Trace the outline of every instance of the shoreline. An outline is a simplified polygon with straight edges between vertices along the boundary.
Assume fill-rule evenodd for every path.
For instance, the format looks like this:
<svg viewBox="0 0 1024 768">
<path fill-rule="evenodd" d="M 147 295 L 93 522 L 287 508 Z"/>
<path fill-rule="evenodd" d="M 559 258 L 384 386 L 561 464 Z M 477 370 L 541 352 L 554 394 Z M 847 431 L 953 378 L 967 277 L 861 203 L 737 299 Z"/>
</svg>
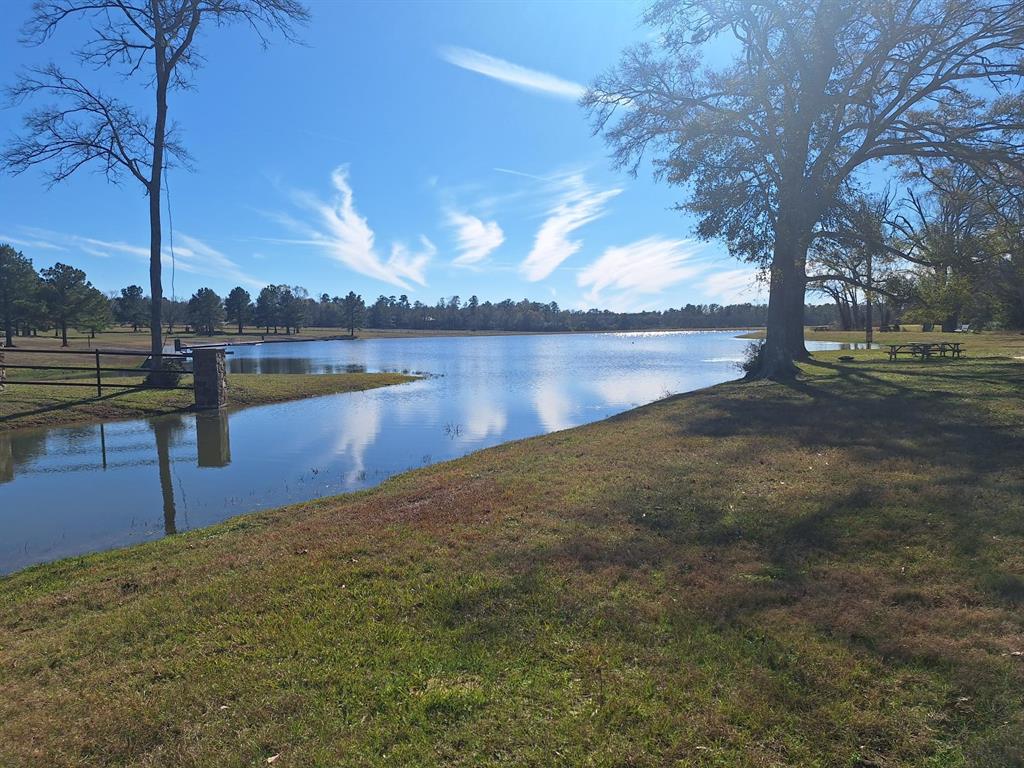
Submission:
<svg viewBox="0 0 1024 768">
<path fill-rule="evenodd" d="M 649 333 L 747 332 L 755 332 L 760 329 L 753 327 L 733 327 L 731 328 L 670 328 L 619 330 L 554 331 L 467 331 L 463 330 L 437 331 L 418 329 L 396 329 L 392 331 L 380 329 L 364 329 L 364 333 L 353 336 L 347 335 L 311 336 L 300 334 L 265 334 L 266 338 L 191 344 L 182 344 L 183 348 L 247 346 L 271 343 L 326 341 L 348 341 L 423 338 L 462 338 L 516 336 L 556 336 Z M 204 337 L 212 339 L 217 337 Z"/>
</svg>

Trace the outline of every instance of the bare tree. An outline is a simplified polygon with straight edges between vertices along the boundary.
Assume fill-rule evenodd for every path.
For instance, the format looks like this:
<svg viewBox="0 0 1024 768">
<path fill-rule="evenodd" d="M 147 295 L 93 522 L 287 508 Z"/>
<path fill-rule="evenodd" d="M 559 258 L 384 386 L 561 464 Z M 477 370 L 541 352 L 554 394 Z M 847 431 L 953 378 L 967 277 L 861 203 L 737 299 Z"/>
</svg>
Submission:
<svg viewBox="0 0 1024 768">
<path fill-rule="evenodd" d="M 997 180 L 1006 169 L 1024 167 L 1024 122 L 1018 88 L 1024 73 L 1024 1 L 1015 0 L 659 0 L 644 18 L 661 29 L 660 40 L 627 50 L 618 66 L 597 80 L 582 100 L 612 147 L 617 164 L 636 173 L 646 152 L 653 155 L 656 174 L 689 190 L 684 209 L 698 216 L 697 234 L 725 240 L 735 255 L 770 267 L 768 330 L 758 375 L 773 378 L 794 375 L 793 359 L 805 357 L 803 315 L 808 248 L 836 212 L 837 204 L 856 195 L 862 171 L 870 165 L 900 159 L 914 163 L 944 158 L 969 167 L 982 179 Z M 727 64 L 706 66 L 702 57 L 711 50 L 736 52 Z"/>
<path fill-rule="evenodd" d="M 200 29 L 237 22 L 248 24 L 266 46 L 268 33 L 279 32 L 291 40 L 296 26 L 308 20 L 308 10 L 297 0 L 36 0 L 31 16 L 24 29 L 24 42 L 42 45 L 68 20 L 79 18 L 93 29 L 89 41 L 76 53 L 83 63 L 97 68 L 118 67 L 127 76 L 140 76 L 156 97 L 152 118 L 53 65 L 28 71 L 9 92 L 17 103 L 33 97 L 53 96 L 59 104 L 36 109 L 25 116 L 25 134 L 8 145 L 0 161 L 7 170 L 17 174 L 37 165 L 48 165 L 50 183 L 63 181 L 85 165 L 100 165 L 109 180 L 116 182 L 127 173 L 142 184 L 149 201 L 150 245 L 151 345 L 155 371 L 159 371 L 162 351 L 161 318 L 163 292 L 161 277 L 161 191 L 164 171 L 172 162 L 187 163 L 187 156 L 169 119 L 168 96 L 175 89 L 187 88 L 202 59 L 194 44 Z"/>
</svg>

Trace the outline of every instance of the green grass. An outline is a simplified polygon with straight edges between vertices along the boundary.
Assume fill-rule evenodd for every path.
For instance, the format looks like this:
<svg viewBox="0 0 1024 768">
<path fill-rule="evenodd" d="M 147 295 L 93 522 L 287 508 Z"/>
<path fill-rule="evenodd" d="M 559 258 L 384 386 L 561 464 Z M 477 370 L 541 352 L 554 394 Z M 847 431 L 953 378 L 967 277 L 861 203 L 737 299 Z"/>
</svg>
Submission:
<svg viewBox="0 0 1024 768">
<path fill-rule="evenodd" d="M 1024 585 L 1024 365 L 1024 336 L 967 337 L 968 359 L 888 363 L 879 352 L 854 352 L 850 364 L 820 352 L 797 384 L 729 384 L 655 403 L 600 423 L 502 446 L 394 478 L 374 490 L 254 515 L 134 548 L 34 567 L 0 581 L 0 766 L 255 766 L 278 754 L 274 766 L 1013 766 L 1024 761 L 1024 655 Z"/>
<path fill-rule="evenodd" d="M 14 380 L 0 394 L 0 431 L 25 427 L 39 427 L 87 423 L 116 419 L 136 418 L 191 410 L 194 400 L 192 390 L 139 389 L 135 390 L 108 389 L 99 397 L 92 388 L 18 385 Z M 417 377 L 393 373 L 346 373 L 319 375 L 291 374 L 229 374 L 228 379 L 228 407 L 241 407 L 271 403 L 329 394 L 362 390 L 408 382 Z M 118 383 L 141 385 L 144 377 L 126 377 L 109 380 Z M 182 385 L 191 384 L 191 375 L 182 378 Z"/>
</svg>

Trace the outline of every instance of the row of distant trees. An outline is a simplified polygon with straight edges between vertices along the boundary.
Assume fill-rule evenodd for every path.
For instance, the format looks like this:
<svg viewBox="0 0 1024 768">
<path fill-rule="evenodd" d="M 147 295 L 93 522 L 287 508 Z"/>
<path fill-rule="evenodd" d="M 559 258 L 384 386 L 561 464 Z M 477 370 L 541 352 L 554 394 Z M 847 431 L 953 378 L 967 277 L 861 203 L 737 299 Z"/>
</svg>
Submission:
<svg viewBox="0 0 1024 768">
<path fill-rule="evenodd" d="M 112 319 L 109 298 L 91 284 L 82 270 L 59 262 L 38 272 L 34 269 L 31 261 L 8 245 L 0 245 L 0 311 L 6 343 L 10 346 L 14 333 L 28 334 L 39 328 L 55 328 L 61 335 L 66 347 L 68 327 L 84 329 L 95 333 L 109 326 Z"/>
<path fill-rule="evenodd" d="M 130 285 L 109 296 L 94 287 L 83 270 L 60 262 L 37 271 L 31 259 L 7 244 L 0 244 L 0 316 L 6 345 L 13 345 L 15 336 L 34 336 L 41 330 L 53 330 L 61 336 L 63 345 L 67 346 L 69 328 L 88 331 L 92 336 L 117 324 L 137 330 L 148 325 L 152 304 L 141 286 Z M 310 299 L 304 288 L 281 285 L 270 285 L 262 289 L 254 300 L 244 288 L 236 287 L 223 299 L 211 288 L 201 288 L 186 301 L 163 298 L 162 314 L 169 334 L 185 322 L 198 333 L 214 334 L 226 320 L 236 325 L 240 334 L 246 325 L 257 325 L 273 331 L 297 332 L 311 323 L 331 327 L 346 327 L 352 334 L 363 325 L 366 314 L 364 301 L 352 291 L 345 297 L 323 297 L 319 303 Z"/>
<path fill-rule="evenodd" d="M 162 314 L 168 334 L 184 324 L 197 333 L 214 334 L 227 322 L 241 334 L 246 326 L 263 328 L 268 333 L 293 333 L 310 326 L 347 329 L 351 335 L 359 328 L 494 331 L 579 331 L 747 327 L 764 325 L 767 307 L 749 303 L 733 305 L 689 304 L 677 309 L 629 313 L 592 309 L 587 311 L 562 309 L 556 302 L 544 303 L 526 300 L 480 301 L 475 295 L 464 301 L 458 296 L 443 298 L 431 305 L 402 296 L 380 296 L 369 306 L 355 291 L 339 297 L 324 293 L 315 299 L 301 286 L 267 285 L 254 297 L 244 287 L 234 287 L 224 298 L 208 287 L 200 288 L 186 301 L 163 298 Z M 16 336 L 30 336 L 51 328 L 61 335 L 66 346 L 68 328 L 84 329 L 94 335 L 116 324 L 138 330 L 147 326 L 151 313 L 151 300 L 140 285 L 130 285 L 108 296 L 93 286 L 83 270 L 62 263 L 37 271 L 29 258 L 8 245 L 0 245 L 0 313 L 8 346 Z M 816 324 L 832 323 L 836 317 L 835 308 L 829 305 L 807 307 L 808 320 Z"/>
<path fill-rule="evenodd" d="M 410 302 L 407 296 L 382 296 L 367 308 L 366 327 L 482 331 L 591 331 L 684 328 L 733 328 L 762 326 L 766 318 L 766 306 L 748 303 L 731 305 L 705 304 L 688 304 L 680 308 L 629 313 L 595 309 L 583 310 L 561 308 L 555 301 L 544 303 L 523 299 L 518 301 L 480 302 L 476 295 L 464 300 L 458 296 L 443 298 L 432 306 L 419 301 Z M 828 306 L 808 308 L 809 316 L 815 321 L 822 324 L 833 322 L 835 316 L 834 308 Z"/>
<path fill-rule="evenodd" d="M 248 291 L 239 286 L 232 289 L 223 301 L 211 288 L 201 288 L 188 302 L 189 317 L 199 331 L 212 334 L 223 321 L 231 322 L 241 334 L 246 325 L 254 325 L 276 333 L 282 328 L 286 333 L 296 332 L 308 326 L 347 328 L 351 336 L 363 325 L 365 318 L 365 304 L 362 298 L 351 291 L 344 297 L 323 295 L 319 302 L 310 298 L 306 289 L 299 286 L 269 285 L 262 289 L 254 300 Z"/>
<path fill-rule="evenodd" d="M 880 245 L 871 252 L 858 248 L 821 246 L 815 250 L 811 267 L 819 274 L 809 287 L 832 302 L 805 306 L 806 323 L 852 329 L 909 322 L 952 329 L 963 323 L 979 326 L 1024 327 L 1024 248 L 1007 243 L 1010 236 L 980 212 L 956 217 L 946 214 L 934 220 L 958 219 L 958 232 L 965 232 L 964 219 L 977 222 L 969 243 L 951 249 L 952 236 L 931 230 L 919 246 L 918 263 L 907 269 L 906 250 Z M 736 328 L 765 326 L 768 308 L 762 304 L 692 304 L 664 310 L 627 313 L 598 310 L 562 309 L 557 303 L 507 299 L 496 302 L 451 296 L 430 304 L 404 296 L 380 296 L 369 306 L 359 294 L 313 296 L 302 286 L 267 285 L 254 296 L 240 285 L 222 297 L 209 287 L 200 288 L 189 300 L 163 299 L 162 314 L 167 334 L 184 325 L 198 333 L 213 334 L 229 323 L 241 334 L 246 326 L 264 328 L 266 333 L 296 333 L 306 327 L 344 328 L 352 335 L 359 328 L 490 331 L 595 331 L 682 328 Z M 36 271 L 30 259 L 6 244 L 0 247 L 0 316 L 8 345 L 14 337 L 52 329 L 66 340 L 68 327 L 96 333 L 117 324 L 137 330 L 148 326 L 152 303 L 140 285 L 130 285 L 108 296 L 92 286 L 83 270 L 61 263 Z M 953 199 L 962 209 L 964 197 L 961 193 Z M 927 248 L 942 250 L 930 257 Z"/>
</svg>

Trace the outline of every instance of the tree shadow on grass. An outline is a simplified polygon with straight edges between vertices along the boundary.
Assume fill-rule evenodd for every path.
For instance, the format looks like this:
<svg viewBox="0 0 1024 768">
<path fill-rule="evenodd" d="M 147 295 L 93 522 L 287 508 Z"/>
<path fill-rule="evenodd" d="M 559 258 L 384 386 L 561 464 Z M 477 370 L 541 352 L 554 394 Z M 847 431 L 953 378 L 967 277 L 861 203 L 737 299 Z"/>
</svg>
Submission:
<svg viewBox="0 0 1024 768">
<path fill-rule="evenodd" d="M 821 600 L 855 589 L 859 578 L 867 591 L 890 589 L 910 547 L 927 549 L 947 563 L 951 572 L 933 584 L 939 597 L 924 595 L 920 600 L 941 602 L 947 592 L 997 611 L 1018 606 L 1024 593 L 1024 579 L 1007 570 L 1005 554 L 992 549 L 1000 537 L 1024 537 L 1024 431 L 1014 417 L 1024 414 L 1015 388 L 1024 381 L 1015 369 L 996 363 L 966 370 L 953 364 L 925 371 L 816 364 L 833 375 L 782 384 L 723 386 L 712 396 L 693 392 L 620 417 L 626 431 L 654 417 L 669 425 L 670 443 L 650 445 L 651 455 L 637 457 L 629 469 L 629 483 L 594 505 L 575 508 L 569 514 L 582 525 L 538 549 L 527 544 L 504 554 L 508 568 L 566 567 L 584 575 L 602 569 L 669 569 L 685 578 L 692 566 L 707 573 L 704 606 L 722 620 L 734 620 L 768 606 L 814 594 Z M 839 457 L 839 462 L 804 481 L 787 474 L 814 455 Z M 687 483 L 691 465 L 717 474 L 712 482 Z M 928 377 L 930 390 L 898 380 L 900 376 Z M 1001 384 L 1005 392 L 978 391 L 978 380 Z M 822 568 L 846 583 L 823 584 Z M 630 526 L 631 533 L 607 534 L 609 526 Z M 694 437 L 707 455 L 692 455 Z M 833 473 L 835 485 L 820 473 Z M 734 589 L 737 578 L 748 582 Z"/>
<path fill-rule="evenodd" d="M 545 508 L 537 523 L 544 535 L 515 537 L 480 554 L 478 564 L 495 582 L 467 586 L 429 606 L 466 647 L 498 654 L 505 648 L 542 647 L 548 633 L 569 633 L 583 647 L 647 648 L 667 625 L 673 638 L 703 632 L 712 639 L 744 632 L 774 639 L 783 656 L 820 663 L 851 651 L 869 662 L 880 678 L 858 684 L 880 697 L 869 731 L 883 743 L 895 743 L 904 719 L 890 716 L 889 705 L 927 707 L 938 739 L 970 741 L 976 754 L 1008 754 L 1024 747 L 1020 735 L 1006 736 L 1004 724 L 1021 722 L 1021 673 L 1005 652 L 1023 633 L 1024 582 L 998 543 L 1024 537 L 1024 409 L 1017 393 L 1024 379 L 1003 364 L 975 366 L 972 373 L 950 364 L 925 369 L 820 365 L 823 375 L 787 384 L 730 385 L 674 398 L 616 417 L 613 439 L 595 425 L 593 449 L 574 449 L 564 471 L 577 467 L 604 482 L 599 492 L 581 492 L 581 480 L 550 481 L 554 489 L 535 503 Z M 843 696 L 842 682 L 834 686 L 792 688 L 773 703 L 799 720 L 824 698 Z M 725 643 L 724 675 L 742 674 L 742 652 Z M 952 697 L 947 704 L 922 695 L 926 676 Z M 775 681 L 779 671 L 748 658 L 756 674 Z M 563 451 L 551 450 L 551 475 L 559 475 Z M 610 448 L 634 454 L 608 456 Z"/>
</svg>

